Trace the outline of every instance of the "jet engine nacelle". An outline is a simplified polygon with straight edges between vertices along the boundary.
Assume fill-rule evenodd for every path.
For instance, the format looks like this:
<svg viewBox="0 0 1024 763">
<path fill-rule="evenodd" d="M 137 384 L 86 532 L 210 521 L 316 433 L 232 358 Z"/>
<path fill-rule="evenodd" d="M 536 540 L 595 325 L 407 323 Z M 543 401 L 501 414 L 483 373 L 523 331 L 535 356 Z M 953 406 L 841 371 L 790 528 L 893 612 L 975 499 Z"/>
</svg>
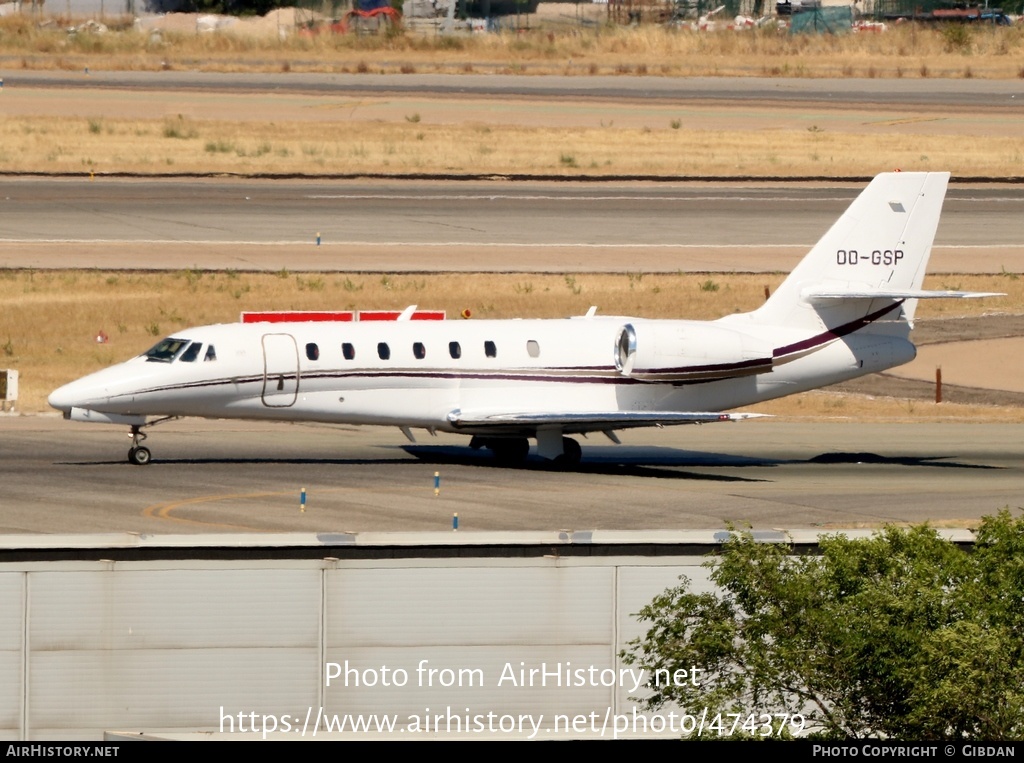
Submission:
<svg viewBox="0 0 1024 763">
<path fill-rule="evenodd" d="M 733 329 L 701 323 L 669 321 L 624 324 L 617 333 L 614 350 L 615 366 L 622 375 L 642 380 L 679 382 L 704 381 L 750 375 L 767 372 L 772 369 L 772 347 L 763 341 Z"/>
</svg>

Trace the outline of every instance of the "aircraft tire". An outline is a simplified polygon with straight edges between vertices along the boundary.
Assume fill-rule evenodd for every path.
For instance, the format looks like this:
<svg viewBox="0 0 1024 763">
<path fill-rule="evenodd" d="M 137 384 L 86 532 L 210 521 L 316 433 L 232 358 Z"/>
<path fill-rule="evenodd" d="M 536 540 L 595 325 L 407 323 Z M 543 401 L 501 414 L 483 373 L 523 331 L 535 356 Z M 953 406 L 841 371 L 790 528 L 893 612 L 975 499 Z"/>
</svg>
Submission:
<svg viewBox="0 0 1024 763">
<path fill-rule="evenodd" d="M 129 450 L 128 457 L 129 462 L 135 465 L 148 465 L 151 460 L 151 452 L 148 448 L 140 446 L 141 447 L 134 447 Z"/>
<path fill-rule="evenodd" d="M 516 464 L 523 463 L 527 458 L 529 451 L 529 440 L 525 438 L 520 438 L 495 438 L 488 443 L 488 447 L 492 452 L 496 460 L 505 464 Z"/>
<path fill-rule="evenodd" d="M 581 461 L 582 455 L 582 451 L 581 447 L 577 441 L 568 437 L 562 437 L 563 454 L 555 458 L 555 462 L 561 466 L 573 466 L 578 465 Z"/>
</svg>

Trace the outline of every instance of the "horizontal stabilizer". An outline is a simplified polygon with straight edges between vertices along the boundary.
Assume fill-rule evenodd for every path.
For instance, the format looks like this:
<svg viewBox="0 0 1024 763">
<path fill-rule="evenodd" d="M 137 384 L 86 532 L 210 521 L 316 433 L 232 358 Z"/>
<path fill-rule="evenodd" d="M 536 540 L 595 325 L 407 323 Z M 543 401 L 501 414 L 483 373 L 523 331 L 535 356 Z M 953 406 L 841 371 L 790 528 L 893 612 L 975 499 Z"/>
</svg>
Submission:
<svg viewBox="0 0 1024 763">
<path fill-rule="evenodd" d="M 919 290 L 895 290 L 877 289 L 834 291 L 820 291 L 813 289 L 805 289 L 802 294 L 803 299 L 811 303 L 845 299 L 890 299 L 895 300 L 918 299 L 955 299 L 978 298 L 1005 296 L 1005 293 Z"/>
<path fill-rule="evenodd" d="M 566 431 L 580 432 L 630 428 L 737 421 L 766 417 L 766 414 L 745 413 L 655 411 L 628 411 L 535 413 L 529 412 L 505 413 L 454 410 L 448 414 L 448 420 L 455 428 L 497 428 L 520 427 L 526 428 L 561 427 Z"/>
</svg>

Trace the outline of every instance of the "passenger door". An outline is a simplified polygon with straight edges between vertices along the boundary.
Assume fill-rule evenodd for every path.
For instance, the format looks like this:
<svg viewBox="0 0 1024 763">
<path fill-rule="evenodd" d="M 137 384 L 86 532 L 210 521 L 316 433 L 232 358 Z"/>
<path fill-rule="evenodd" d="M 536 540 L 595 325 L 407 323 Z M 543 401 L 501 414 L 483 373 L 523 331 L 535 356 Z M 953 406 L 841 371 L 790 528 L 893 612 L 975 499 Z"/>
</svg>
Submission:
<svg viewBox="0 0 1024 763">
<path fill-rule="evenodd" d="M 288 407 L 294 404 L 297 398 L 300 377 L 299 368 L 299 360 L 297 344 L 293 336 L 281 333 L 282 334 L 265 334 L 262 339 L 264 358 L 264 374 L 262 400 L 266 407 Z"/>
</svg>

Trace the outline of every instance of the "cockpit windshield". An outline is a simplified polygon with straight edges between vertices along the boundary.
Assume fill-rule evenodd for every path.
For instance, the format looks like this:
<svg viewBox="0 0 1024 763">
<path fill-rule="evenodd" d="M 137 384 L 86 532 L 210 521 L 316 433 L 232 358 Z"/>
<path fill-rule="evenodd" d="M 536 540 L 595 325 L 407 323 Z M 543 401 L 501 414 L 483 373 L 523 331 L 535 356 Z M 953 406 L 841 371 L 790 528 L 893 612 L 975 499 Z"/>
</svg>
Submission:
<svg viewBox="0 0 1024 763">
<path fill-rule="evenodd" d="M 198 357 L 203 345 L 199 342 L 194 342 L 180 355 L 179 360 L 183 362 L 194 362 Z"/>
<path fill-rule="evenodd" d="M 190 340 L 174 338 L 165 338 L 145 353 L 144 356 L 148 362 L 164 362 L 169 363 L 173 361 L 178 355 L 190 342 Z"/>
</svg>

